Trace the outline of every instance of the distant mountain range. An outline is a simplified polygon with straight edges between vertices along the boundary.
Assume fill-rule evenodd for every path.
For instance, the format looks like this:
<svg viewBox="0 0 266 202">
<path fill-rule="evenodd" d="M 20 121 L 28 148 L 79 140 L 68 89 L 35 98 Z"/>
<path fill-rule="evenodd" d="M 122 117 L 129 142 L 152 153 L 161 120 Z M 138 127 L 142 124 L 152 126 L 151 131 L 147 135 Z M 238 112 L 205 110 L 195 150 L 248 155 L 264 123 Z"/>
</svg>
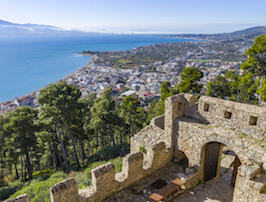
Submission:
<svg viewBox="0 0 266 202">
<path fill-rule="evenodd" d="M 6 21 L 0 20 L 0 36 L 45 36 L 74 35 L 95 35 L 100 33 L 92 32 L 87 32 L 72 30 L 65 30 L 59 27 L 58 27 L 47 25 L 29 24 L 31 23 L 23 24 L 19 24 L 13 23 Z"/>
<path fill-rule="evenodd" d="M 47 25 L 29 24 L 31 23 L 23 24 L 11 23 L 11 22 L 0 20 L 0 36 L 47 36 L 52 35 L 50 36 L 63 35 L 97 35 L 101 33 L 95 32 L 88 32 L 73 30 L 65 30 L 59 27 Z M 231 33 L 209 34 L 186 34 L 168 35 L 165 36 L 169 36 L 174 37 L 191 38 L 195 38 L 207 40 L 230 40 L 249 39 L 253 39 L 258 36 L 262 34 L 266 34 L 266 26 L 257 26 L 259 27 L 254 27 L 243 30 L 237 31 Z"/>
<path fill-rule="evenodd" d="M 261 34 L 264 35 L 266 34 L 266 27 L 264 26 L 256 26 L 258 27 L 254 27 L 230 33 L 211 34 L 183 34 L 171 35 L 169 36 L 173 36 L 185 38 L 195 38 L 207 40 L 232 40 L 249 39 L 253 39 Z"/>
</svg>

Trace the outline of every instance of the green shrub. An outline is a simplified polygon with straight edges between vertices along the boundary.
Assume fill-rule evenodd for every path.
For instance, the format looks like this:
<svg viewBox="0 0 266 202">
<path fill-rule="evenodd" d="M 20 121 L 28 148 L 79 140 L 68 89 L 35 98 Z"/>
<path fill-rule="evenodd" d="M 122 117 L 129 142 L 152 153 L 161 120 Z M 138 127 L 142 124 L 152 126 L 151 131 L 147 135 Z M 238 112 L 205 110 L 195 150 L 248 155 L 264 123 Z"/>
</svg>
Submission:
<svg viewBox="0 0 266 202">
<path fill-rule="evenodd" d="M 85 188 L 86 187 L 90 185 L 91 185 L 91 170 L 97 167 L 106 163 L 108 163 L 105 161 L 100 161 L 92 163 L 84 170 L 85 171 L 79 173 L 75 176 L 75 180 L 79 189 Z M 116 173 L 121 172 L 122 168 L 122 157 L 118 157 L 114 159 L 107 161 L 113 163 L 115 165 Z"/>
<path fill-rule="evenodd" d="M 48 169 L 46 170 L 44 170 L 36 172 L 32 174 L 33 179 L 37 179 L 35 180 L 42 181 L 48 179 L 53 173 L 53 171 Z"/>
<path fill-rule="evenodd" d="M 122 171 L 122 157 L 118 157 L 114 159 L 107 161 L 113 163 L 115 165 L 116 173 L 118 173 Z"/>
<path fill-rule="evenodd" d="M 9 196 L 15 193 L 15 192 L 23 187 L 23 182 L 19 181 L 21 180 L 17 180 L 15 181 L 11 183 L 10 182 L 8 186 L 6 186 L 0 187 L 0 201 L 4 200 L 5 199 L 9 198 Z"/>
<path fill-rule="evenodd" d="M 145 147 L 141 146 L 139 147 L 139 151 L 140 151 L 145 154 L 147 153 L 147 149 L 146 151 Z"/>
<path fill-rule="evenodd" d="M 18 191 L 9 198 L 14 198 L 20 195 L 27 193 L 31 200 L 31 202 L 49 202 L 50 200 L 50 187 L 59 182 L 63 180 L 66 176 L 66 174 L 61 172 L 53 175 L 48 179 L 43 181 L 36 181 Z"/>
<path fill-rule="evenodd" d="M 13 188 L 10 186 L 5 189 L 0 190 L 0 198 L 1 200 L 5 199 L 9 197 L 14 198 L 20 195 L 27 193 L 31 200 L 31 202 L 50 202 L 50 195 L 49 193 L 50 187 L 66 178 L 67 175 L 65 173 L 61 172 L 53 174 L 53 170 L 43 170 L 33 174 L 33 179 L 29 185 L 22 188 L 24 183 L 20 183 L 19 186 L 13 186 Z M 101 165 L 106 163 L 107 161 L 112 162 L 115 166 L 117 172 L 121 172 L 122 168 L 122 156 L 125 156 L 130 150 L 130 146 L 126 143 L 127 144 L 118 145 L 114 147 L 110 147 L 100 151 L 97 153 L 91 156 L 86 160 L 88 165 L 83 167 L 84 170 L 79 172 L 73 172 L 72 174 L 75 179 L 79 189 L 83 188 L 89 185 L 91 181 L 91 170 Z M 4 196 L 5 198 L 1 197 Z"/>
<path fill-rule="evenodd" d="M 130 152 L 130 145 L 127 143 L 119 145 L 118 145 L 114 147 L 109 147 L 100 151 L 95 154 L 91 155 L 87 160 L 87 164 L 90 164 L 94 162 L 101 161 L 108 161 L 108 160 L 116 158 L 120 156 L 120 157 L 124 156 L 128 153 Z"/>
</svg>

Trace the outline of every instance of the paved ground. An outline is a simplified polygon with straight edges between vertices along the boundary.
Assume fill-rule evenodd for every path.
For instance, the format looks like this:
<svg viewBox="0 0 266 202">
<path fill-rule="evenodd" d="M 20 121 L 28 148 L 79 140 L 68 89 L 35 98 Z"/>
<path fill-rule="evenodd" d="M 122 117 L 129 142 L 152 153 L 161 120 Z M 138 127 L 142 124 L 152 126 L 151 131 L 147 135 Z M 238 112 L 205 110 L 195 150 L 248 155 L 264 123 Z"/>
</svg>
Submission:
<svg viewBox="0 0 266 202">
<path fill-rule="evenodd" d="M 233 198 L 233 187 L 230 186 L 232 174 L 232 171 L 228 171 L 222 176 L 218 178 L 214 179 L 213 179 L 203 184 L 199 185 L 191 189 L 184 192 L 180 195 L 175 198 L 175 199 L 171 200 L 171 202 L 231 202 Z"/>
<path fill-rule="evenodd" d="M 234 162 L 235 154 L 226 147 L 223 150 L 220 173 L 221 176 L 199 185 L 189 190 L 186 190 L 176 197 L 170 201 L 172 202 L 231 202 L 233 198 L 233 187 L 230 186 L 232 174 L 232 163 Z M 173 179 L 178 178 L 186 177 L 198 171 L 192 168 L 191 169 L 187 168 L 187 161 L 177 163 L 171 162 L 164 167 L 160 169 L 153 174 L 145 178 L 115 194 L 109 198 L 104 200 L 103 202 L 124 202 L 128 201 L 133 202 L 143 202 L 147 201 L 148 196 L 160 189 L 155 187 L 164 183 L 169 184 Z M 154 185 L 155 181 L 158 184 Z"/>
<path fill-rule="evenodd" d="M 232 176 L 233 164 L 235 157 L 235 155 L 233 151 L 227 149 L 229 149 L 228 147 L 224 147 L 222 156 L 220 172 L 221 176 L 217 178 L 204 183 L 184 192 L 171 201 L 172 202 L 231 202 L 233 198 L 233 194 L 234 188 L 230 185 L 231 183 Z"/>
<path fill-rule="evenodd" d="M 148 196 L 157 191 L 159 189 L 156 189 L 152 184 L 158 180 L 161 181 L 163 180 L 166 184 L 170 183 L 173 179 L 177 178 L 179 173 L 183 173 L 185 174 L 183 167 L 179 164 L 172 162 L 170 162 L 164 167 L 160 169 L 151 175 L 139 181 L 131 186 L 126 188 L 110 197 L 110 198 L 104 200 L 103 202 L 143 202 L 147 200 Z"/>
</svg>

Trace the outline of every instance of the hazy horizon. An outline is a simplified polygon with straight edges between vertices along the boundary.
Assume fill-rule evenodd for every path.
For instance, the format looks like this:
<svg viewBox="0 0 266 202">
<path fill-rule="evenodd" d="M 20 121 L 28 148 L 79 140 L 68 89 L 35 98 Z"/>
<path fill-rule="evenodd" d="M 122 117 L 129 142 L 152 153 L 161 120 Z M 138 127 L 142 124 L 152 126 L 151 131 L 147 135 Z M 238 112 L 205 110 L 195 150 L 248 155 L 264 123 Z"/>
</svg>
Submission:
<svg viewBox="0 0 266 202">
<path fill-rule="evenodd" d="M 6 1 L 1 2 L 0 13 L 0 19 L 14 23 L 18 23 L 22 24 L 29 23 L 55 26 L 70 30 L 72 29 L 91 32 L 114 33 L 156 34 L 180 34 L 184 33 L 209 34 L 231 32 L 257 26 L 266 26 L 266 13 L 263 11 L 266 6 L 266 1 L 260 0 L 255 0 L 252 2 L 236 0 L 234 1 L 225 0 L 221 2 L 207 0 L 197 1 L 178 2 L 173 0 L 161 1 L 142 0 L 130 1 L 115 0 L 111 1 L 106 0 L 92 1 L 77 0 L 75 3 L 61 0 L 54 1 L 50 0 L 44 1 L 16 0 Z"/>
</svg>

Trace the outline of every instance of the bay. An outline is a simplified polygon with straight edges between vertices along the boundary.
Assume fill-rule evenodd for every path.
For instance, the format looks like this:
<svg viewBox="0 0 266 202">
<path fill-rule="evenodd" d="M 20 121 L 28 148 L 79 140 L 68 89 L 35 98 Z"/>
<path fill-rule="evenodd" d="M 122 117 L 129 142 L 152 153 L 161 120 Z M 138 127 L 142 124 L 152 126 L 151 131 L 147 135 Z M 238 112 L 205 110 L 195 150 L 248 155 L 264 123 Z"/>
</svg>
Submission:
<svg viewBox="0 0 266 202">
<path fill-rule="evenodd" d="M 69 36 L 25 37 L 0 37 L 0 103 L 6 101 L 13 99 L 32 92 L 44 87 L 49 84 L 57 81 L 71 73 L 81 68 L 90 61 L 90 57 L 77 54 L 75 53 L 87 50 L 96 51 L 116 51 L 129 50 L 135 47 L 151 45 L 157 43 L 191 41 L 191 39 L 184 39 L 160 37 L 140 35 L 100 35 L 98 36 Z"/>
</svg>

